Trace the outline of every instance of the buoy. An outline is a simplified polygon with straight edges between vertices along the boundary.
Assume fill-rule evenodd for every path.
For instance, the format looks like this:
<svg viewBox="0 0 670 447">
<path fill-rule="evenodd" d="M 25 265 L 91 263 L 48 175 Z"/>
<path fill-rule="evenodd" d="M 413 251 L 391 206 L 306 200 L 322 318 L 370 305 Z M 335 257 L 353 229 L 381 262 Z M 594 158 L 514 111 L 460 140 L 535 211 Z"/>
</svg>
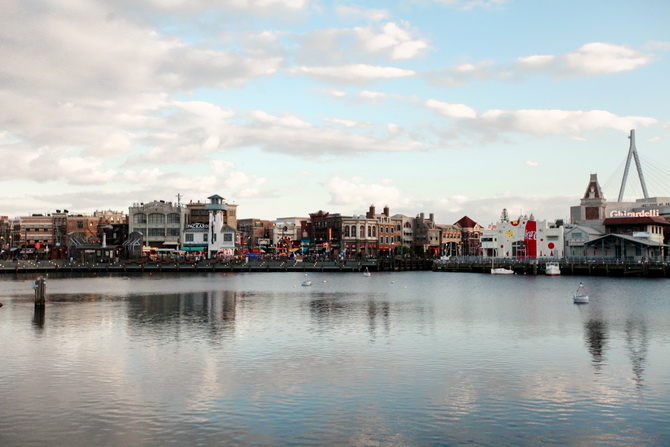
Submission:
<svg viewBox="0 0 670 447">
<path fill-rule="evenodd" d="M 4 306 L 3 305 L 2 301 L 1 303 L 0 301 L 0 307 Z"/>
</svg>

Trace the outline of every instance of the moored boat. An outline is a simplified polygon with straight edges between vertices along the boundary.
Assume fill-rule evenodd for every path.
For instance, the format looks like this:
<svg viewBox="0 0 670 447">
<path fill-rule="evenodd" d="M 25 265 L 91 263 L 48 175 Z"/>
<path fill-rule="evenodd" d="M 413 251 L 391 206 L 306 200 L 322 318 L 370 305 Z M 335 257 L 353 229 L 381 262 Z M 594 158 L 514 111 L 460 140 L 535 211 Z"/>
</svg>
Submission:
<svg viewBox="0 0 670 447">
<path fill-rule="evenodd" d="M 496 275 L 508 275 L 516 273 L 511 269 L 503 268 L 492 268 L 491 270 L 491 274 Z"/>
<path fill-rule="evenodd" d="M 545 270 L 545 274 L 548 276 L 559 276 L 561 273 L 559 264 L 556 262 L 548 262 L 546 265 Z"/>
</svg>

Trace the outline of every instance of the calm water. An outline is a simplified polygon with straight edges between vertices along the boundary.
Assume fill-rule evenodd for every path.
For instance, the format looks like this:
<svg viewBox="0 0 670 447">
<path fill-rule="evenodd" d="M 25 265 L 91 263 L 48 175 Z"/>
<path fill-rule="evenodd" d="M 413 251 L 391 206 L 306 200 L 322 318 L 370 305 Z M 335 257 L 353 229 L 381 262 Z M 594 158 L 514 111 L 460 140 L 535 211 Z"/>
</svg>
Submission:
<svg viewBox="0 0 670 447">
<path fill-rule="evenodd" d="M 34 311 L 31 281 L 0 276 L 0 424 L 0 446 L 67 446 L 350 445 L 354 446 L 399 445 L 670 445 L 670 280 L 660 279 L 499 276 L 453 273 L 405 272 L 384 274 L 309 274 L 314 286 L 301 288 L 302 274 L 284 273 L 214 274 L 48 279 L 48 304 L 43 316 Z M 592 302 L 575 306 L 570 297 L 581 279 L 588 286 Z"/>
</svg>

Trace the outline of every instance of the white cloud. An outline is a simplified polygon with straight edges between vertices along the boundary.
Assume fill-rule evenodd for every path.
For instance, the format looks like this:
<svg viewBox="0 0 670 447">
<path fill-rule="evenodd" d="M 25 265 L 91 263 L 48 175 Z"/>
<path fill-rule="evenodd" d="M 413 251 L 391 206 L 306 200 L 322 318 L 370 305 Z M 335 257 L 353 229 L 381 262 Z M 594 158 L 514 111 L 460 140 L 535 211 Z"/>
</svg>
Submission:
<svg viewBox="0 0 670 447">
<path fill-rule="evenodd" d="M 360 45 L 370 54 L 381 54 L 394 60 L 410 59 L 416 57 L 429 48 L 428 43 L 423 39 L 413 39 L 410 32 L 393 22 L 390 22 L 383 25 L 379 31 L 371 27 L 359 27 L 354 29 L 354 33 Z"/>
<path fill-rule="evenodd" d="M 578 137 L 585 132 L 601 129 L 611 129 L 626 132 L 633 128 L 655 124 L 657 120 L 652 118 L 631 116 L 618 116 L 610 112 L 598 110 L 586 111 L 544 110 L 501 110 L 491 109 L 479 115 L 477 125 L 495 129 L 501 132 L 517 132 L 536 135 L 561 135 L 571 137 Z"/>
<path fill-rule="evenodd" d="M 289 72 L 295 74 L 302 74 L 333 82 L 341 82 L 355 84 L 364 84 L 379 80 L 403 78 L 416 75 L 415 71 L 385 66 L 377 66 L 365 64 L 350 64 L 352 65 L 334 66 L 314 66 L 316 67 L 301 66 L 290 68 Z"/>
<path fill-rule="evenodd" d="M 527 160 L 523 162 L 525 163 L 525 164 L 532 167 L 538 167 L 539 165 L 539 163 L 535 161 Z"/>
<path fill-rule="evenodd" d="M 581 46 L 575 51 L 560 55 L 534 55 L 518 58 L 516 64 L 522 71 L 533 72 L 541 71 L 551 73 L 557 76 L 563 76 L 576 77 L 602 75 L 635 70 L 650 63 L 654 58 L 650 55 L 645 55 L 626 46 L 609 43 L 593 42 Z"/>
<path fill-rule="evenodd" d="M 387 94 L 380 92 L 365 90 L 358 92 L 357 97 L 362 100 L 373 103 L 379 103 L 388 96 Z"/>
<path fill-rule="evenodd" d="M 340 208 L 354 210 L 366 210 L 372 204 L 378 204 L 378 206 L 383 206 L 388 204 L 401 205 L 406 200 L 403 196 L 399 188 L 393 186 L 387 181 L 382 184 L 366 184 L 363 179 L 359 177 L 355 177 L 347 179 L 337 176 L 333 176 L 327 181 L 326 186 L 329 192 L 331 198 L 329 204 Z"/>
<path fill-rule="evenodd" d="M 335 8 L 336 13 L 343 18 L 354 19 L 363 19 L 375 21 L 379 21 L 387 19 L 390 17 L 390 12 L 385 9 L 363 9 L 355 6 L 347 5 L 337 5 Z"/>
<path fill-rule="evenodd" d="M 475 110 L 468 106 L 463 104 L 459 104 L 449 103 L 433 99 L 430 99 L 425 102 L 425 106 L 435 110 L 442 115 L 451 118 L 459 119 L 460 118 L 476 118 L 477 114 Z"/>
<path fill-rule="evenodd" d="M 363 122 L 345 119 L 333 118 L 323 118 L 324 121 L 340 125 L 347 128 L 368 128 L 372 127 L 372 124 L 368 122 Z"/>
</svg>

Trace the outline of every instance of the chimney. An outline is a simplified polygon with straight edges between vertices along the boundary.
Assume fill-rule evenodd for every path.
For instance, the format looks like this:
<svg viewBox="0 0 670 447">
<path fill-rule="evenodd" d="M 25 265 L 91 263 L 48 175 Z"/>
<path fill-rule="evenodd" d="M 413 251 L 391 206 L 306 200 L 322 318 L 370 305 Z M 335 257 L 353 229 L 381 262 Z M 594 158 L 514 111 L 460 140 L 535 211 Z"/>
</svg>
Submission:
<svg viewBox="0 0 670 447">
<path fill-rule="evenodd" d="M 384 209 L 384 215 L 387 217 L 389 217 L 390 213 L 390 210 L 388 206 L 385 206 Z"/>
<path fill-rule="evenodd" d="M 430 213 L 429 215 L 429 219 L 430 221 L 434 221 L 434 213 Z"/>
</svg>

